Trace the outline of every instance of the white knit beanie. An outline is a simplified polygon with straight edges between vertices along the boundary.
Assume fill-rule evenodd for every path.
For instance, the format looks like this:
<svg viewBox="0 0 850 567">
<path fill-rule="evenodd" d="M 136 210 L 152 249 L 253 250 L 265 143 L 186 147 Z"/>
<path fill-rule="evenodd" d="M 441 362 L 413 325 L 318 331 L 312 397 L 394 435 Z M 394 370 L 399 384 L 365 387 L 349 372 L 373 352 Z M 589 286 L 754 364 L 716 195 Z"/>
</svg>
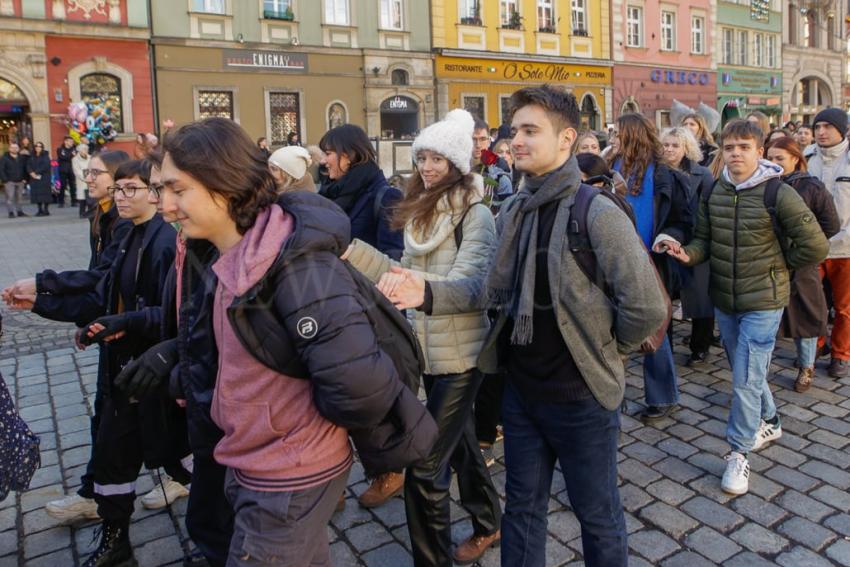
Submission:
<svg viewBox="0 0 850 567">
<path fill-rule="evenodd" d="M 269 163 L 278 167 L 296 180 L 301 179 L 306 173 L 307 168 L 311 165 L 312 161 L 309 153 L 305 148 L 298 146 L 286 146 L 279 149 L 272 153 L 269 159 Z"/>
<path fill-rule="evenodd" d="M 443 156 L 453 163 L 464 175 L 470 172 L 473 148 L 474 120 L 472 116 L 468 111 L 461 109 L 454 109 L 447 114 L 444 119 L 423 129 L 414 141 L 412 148 L 414 157 L 422 150 L 431 150 Z"/>
</svg>

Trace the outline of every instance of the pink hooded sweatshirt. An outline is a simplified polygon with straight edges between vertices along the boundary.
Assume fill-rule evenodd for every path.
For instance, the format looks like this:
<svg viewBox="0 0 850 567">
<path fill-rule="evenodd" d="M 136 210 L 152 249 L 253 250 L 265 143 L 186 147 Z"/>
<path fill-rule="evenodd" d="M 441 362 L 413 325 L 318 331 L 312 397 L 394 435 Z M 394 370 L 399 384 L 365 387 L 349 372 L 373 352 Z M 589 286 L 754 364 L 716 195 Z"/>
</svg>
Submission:
<svg viewBox="0 0 850 567">
<path fill-rule="evenodd" d="M 212 420 L 224 431 L 224 438 L 217 444 L 214 455 L 217 462 L 234 470 L 236 480 L 245 487 L 261 491 L 291 491 L 307 489 L 327 482 L 348 470 L 353 460 L 347 431 L 322 418 L 314 404 L 310 381 L 279 374 L 256 360 L 241 344 L 227 318 L 227 310 L 234 298 L 245 293 L 263 278 L 278 256 L 283 244 L 293 231 L 293 218 L 275 204 L 259 214 L 255 224 L 244 236 L 239 244 L 221 256 L 212 267 L 218 278 L 213 314 L 213 323 L 218 353 L 218 374 L 211 409 Z"/>
</svg>

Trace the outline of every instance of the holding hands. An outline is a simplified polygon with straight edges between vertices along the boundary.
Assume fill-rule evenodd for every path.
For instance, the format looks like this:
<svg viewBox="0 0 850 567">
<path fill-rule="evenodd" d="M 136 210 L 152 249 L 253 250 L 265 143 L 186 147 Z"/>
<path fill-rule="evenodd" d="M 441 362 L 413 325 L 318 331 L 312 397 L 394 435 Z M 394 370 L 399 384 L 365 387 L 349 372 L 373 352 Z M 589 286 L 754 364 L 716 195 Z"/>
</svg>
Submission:
<svg viewBox="0 0 850 567">
<path fill-rule="evenodd" d="M 661 240 L 656 242 L 652 250 L 657 253 L 665 253 L 682 263 L 686 263 L 690 261 L 690 257 L 684 250 L 680 243 L 674 240 Z"/>
<path fill-rule="evenodd" d="M 415 272 L 398 267 L 394 267 L 389 271 L 382 275 L 377 286 L 380 291 L 400 310 L 419 307 L 425 302 L 425 280 Z"/>
<path fill-rule="evenodd" d="M 26 278 L 16 282 L 2 291 L 2 296 L 3 300 L 9 308 L 17 310 L 32 310 L 36 297 L 36 285 L 35 278 Z"/>
</svg>

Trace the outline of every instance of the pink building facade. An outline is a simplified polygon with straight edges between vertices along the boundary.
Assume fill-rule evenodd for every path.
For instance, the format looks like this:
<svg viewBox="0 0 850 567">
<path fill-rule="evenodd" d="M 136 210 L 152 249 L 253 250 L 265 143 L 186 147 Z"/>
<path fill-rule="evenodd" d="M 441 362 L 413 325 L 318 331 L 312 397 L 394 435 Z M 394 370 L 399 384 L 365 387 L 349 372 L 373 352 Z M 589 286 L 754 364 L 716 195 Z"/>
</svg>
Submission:
<svg viewBox="0 0 850 567">
<path fill-rule="evenodd" d="M 717 0 L 662 1 L 626 0 L 612 0 L 613 46 L 613 114 L 615 118 L 624 113 L 639 112 L 654 120 L 659 127 L 669 126 L 669 111 L 675 99 L 695 109 L 701 101 L 714 108 L 717 92 L 714 35 Z"/>
</svg>

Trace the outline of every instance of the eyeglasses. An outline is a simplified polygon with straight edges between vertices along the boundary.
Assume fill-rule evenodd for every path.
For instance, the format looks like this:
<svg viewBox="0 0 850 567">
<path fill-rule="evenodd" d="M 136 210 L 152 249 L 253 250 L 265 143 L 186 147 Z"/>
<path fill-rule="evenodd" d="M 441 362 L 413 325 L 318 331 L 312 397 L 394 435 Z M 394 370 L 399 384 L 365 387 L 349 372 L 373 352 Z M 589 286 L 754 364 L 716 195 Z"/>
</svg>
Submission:
<svg viewBox="0 0 850 567">
<path fill-rule="evenodd" d="M 109 172 L 105 170 L 93 169 L 85 169 L 84 168 L 83 173 L 84 178 L 91 176 L 92 178 L 96 178 L 97 177 L 101 174 L 107 173 Z"/>
<path fill-rule="evenodd" d="M 114 185 L 108 188 L 109 194 L 114 197 L 119 191 L 126 198 L 133 198 L 138 190 L 145 189 L 149 188 L 146 186 L 142 186 L 128 185 L 124 186 Z"/>
<path fill-rule="evenodd" d="M 148 186 L 148 190 L 153 193 L 156 198 L 160 200 L 162 192 L 165 187 L 165 185 L 161 183 L 151 184 Z"/>
</svg>

